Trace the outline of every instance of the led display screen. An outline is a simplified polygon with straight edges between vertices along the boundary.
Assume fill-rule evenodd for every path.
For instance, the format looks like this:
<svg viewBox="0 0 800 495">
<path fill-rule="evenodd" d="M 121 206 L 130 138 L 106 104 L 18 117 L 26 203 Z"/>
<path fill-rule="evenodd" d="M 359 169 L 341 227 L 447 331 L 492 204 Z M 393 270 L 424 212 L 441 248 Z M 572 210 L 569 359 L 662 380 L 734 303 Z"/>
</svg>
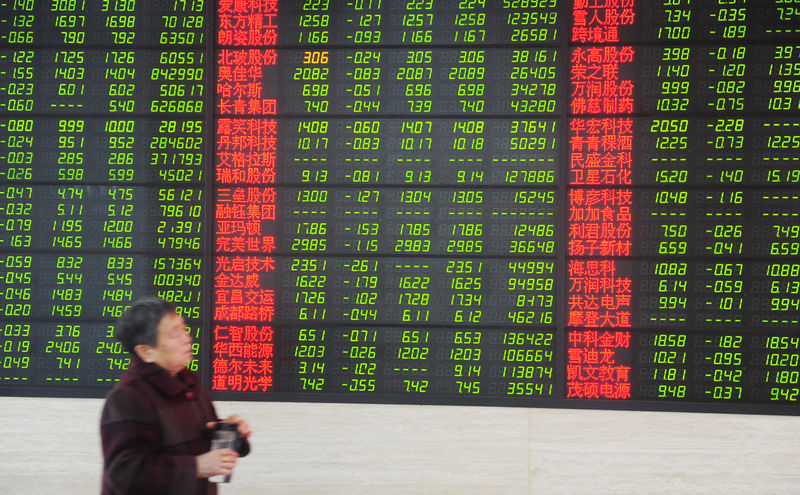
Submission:
<svg viewBox="0 0 800 495">
<path fill-rule="evenodd" d="M 568 407 L 796 414 L 800 391 L 800 33 L 800 4 L 782 0 L 772 2 L 661 0 L 274 0 L 208 3 L 203 0 L 10 0 L 0 7 L 0 338 L 0 395 L 102 396 L 130 362 L 113 337 L 114 322 L 135 299 L 153 294 L 175 302 L 194 338 L 195 358 L 190 365 L 216 397 L 230 399 Z"/>
</svg>

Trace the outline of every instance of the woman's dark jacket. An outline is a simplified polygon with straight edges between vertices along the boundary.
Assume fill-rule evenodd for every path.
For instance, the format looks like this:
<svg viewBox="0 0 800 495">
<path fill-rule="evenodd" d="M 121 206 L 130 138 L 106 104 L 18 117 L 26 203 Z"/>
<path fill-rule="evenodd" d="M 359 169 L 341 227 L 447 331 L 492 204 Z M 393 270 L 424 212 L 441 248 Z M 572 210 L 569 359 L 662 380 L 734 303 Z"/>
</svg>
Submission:
<svg viewBox="0 0 800 495">
<path fill-rule="evenodd" d="M 206 422 L 218 420 L 210 398 L 193 373 L 183 369 L 175 378 L 158 365 L 144 362 L 132 353 L 130 365 L 119 382 L 108 394 L 102 413 L 100 430 L 104 462 L 102 485 L 102 495 L 135 494 L 213 495 L 217 493 L 216 484 L 196 477 L 196 456 L 209 451 L 212 432 L 206 428 Z M 244 456 L 249 450 L 249 445 L 245 440 L 238 451 Z"/>
</svg>

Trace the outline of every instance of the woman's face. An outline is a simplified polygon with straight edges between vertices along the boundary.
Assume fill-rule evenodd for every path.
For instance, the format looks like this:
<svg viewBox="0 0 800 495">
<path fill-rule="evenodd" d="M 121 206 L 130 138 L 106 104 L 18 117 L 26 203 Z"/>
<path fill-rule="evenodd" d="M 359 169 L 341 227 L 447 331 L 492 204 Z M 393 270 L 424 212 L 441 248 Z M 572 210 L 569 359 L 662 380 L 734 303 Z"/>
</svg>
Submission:
<svg viewBox="0 0 800 495">
<path fill-rule="evenodd" d="M 167 313 L 161 320 L 157 327 L 157 346 L 149 348 L 148 362 L 153 362 L 170 372 L 173 376 L 185 368 L 192 359 L 192 339 L 186 330 L 186 325 L 183 318 L 175 313 Z"/>
</svg>

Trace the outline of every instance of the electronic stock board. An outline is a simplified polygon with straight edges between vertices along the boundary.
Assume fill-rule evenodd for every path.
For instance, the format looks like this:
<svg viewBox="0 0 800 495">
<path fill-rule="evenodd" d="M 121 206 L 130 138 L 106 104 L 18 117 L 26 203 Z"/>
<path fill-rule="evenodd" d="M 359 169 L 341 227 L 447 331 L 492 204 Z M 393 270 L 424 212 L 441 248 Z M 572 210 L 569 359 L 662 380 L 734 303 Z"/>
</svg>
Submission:
<svg viewBox="0 0 800 495">
<path fill-rule="evenodd" d="M 113 338 L 114 322 L 134 299 L 156 294 L 176 303 L 196 341 L 192 366 L 217 397 L 240 399 L 613 408 L 798 414 L 800 378 L 800 2 L 728 0 L 278 0 L 206 2 L 202 0 L 1 0 L 0 13 L 0 395 L 102 396 L 129 362 Z"/>
</svg>

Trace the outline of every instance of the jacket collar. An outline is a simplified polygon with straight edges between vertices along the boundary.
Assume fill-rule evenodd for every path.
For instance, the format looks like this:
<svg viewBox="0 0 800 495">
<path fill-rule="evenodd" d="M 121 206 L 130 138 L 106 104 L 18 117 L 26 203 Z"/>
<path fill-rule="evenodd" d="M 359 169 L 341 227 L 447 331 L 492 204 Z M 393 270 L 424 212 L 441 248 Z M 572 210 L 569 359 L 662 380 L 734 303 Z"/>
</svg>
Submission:
<svg viewBox="0 0 800 495">
<path fill-rule="evenodd" d="M 162 367 L 154 363 L 146 363 L 134 353 L 131 353 L 131 359 L 129 367 L 122 379 L 123 382 L 139 378 L 145 379 L 166 396 L 177 396 L 182 395 L 187 396 L 193 392 L 197 383 L 196 379 L 192 373 L 185 369 L 180 372 L 174 377 Z"/>
</svg>

